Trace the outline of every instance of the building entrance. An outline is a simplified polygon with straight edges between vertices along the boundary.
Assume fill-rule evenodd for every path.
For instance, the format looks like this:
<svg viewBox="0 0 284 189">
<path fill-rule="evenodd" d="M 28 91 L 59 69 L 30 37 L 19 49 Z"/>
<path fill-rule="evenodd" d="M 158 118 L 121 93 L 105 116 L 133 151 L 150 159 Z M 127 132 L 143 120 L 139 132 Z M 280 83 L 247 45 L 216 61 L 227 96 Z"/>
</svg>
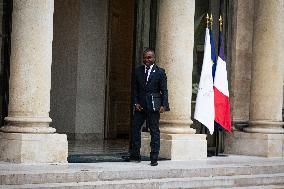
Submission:
<svg viewBox="0 0 284 189">
<path fill-rule="evenodd" d="M 134 0 L 109 0 L 108 39 L 108 50 L 107 59 L 106 82 L 106 100 L 105 123 L 105 127 L 104 134 L 106 139 L 123 138 L 128 138 L 130 130 L 131 102 L 131 84 L 133 61 L 133 45 L 134 23 Z"/>
<path fill-rule="evenodd" d="M 57 132 L 67 134 L 69 141 L 80 141 L 80 145 L 87 144 L 83 141 L 89 141 L 101 144 L 106 139 L 126 138 L 128 140 L 130 128 L 131 76 L 133 65 L 132 57 L 133 51 L 134 15 L 134 0 L 121 1 L 113 0 L 108 1 L 90 0 L 83 1 L 71 0 L 59 0 L 54 2 L 54 23 L 53 46 L 51 101 L 51 109 L 50 116 L 53 120 L 51 126 L 56 128 Z"/>
</svg>

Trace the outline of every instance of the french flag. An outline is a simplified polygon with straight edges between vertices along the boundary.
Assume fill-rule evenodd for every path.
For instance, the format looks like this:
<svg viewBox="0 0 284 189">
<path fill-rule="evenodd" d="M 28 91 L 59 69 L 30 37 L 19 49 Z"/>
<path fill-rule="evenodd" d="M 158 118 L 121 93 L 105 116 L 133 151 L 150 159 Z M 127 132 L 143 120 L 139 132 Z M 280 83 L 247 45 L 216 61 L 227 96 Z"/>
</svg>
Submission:
<svg viewBox="0 0 284 189">
<path fill-rule="evenodd" d="M 229 96 L 228 83 L 227 76 L 227 72 L 225 59 L 224 52 L 224 44 L 222 38 L 222 32 L 220 32 L 219 37 L 219 45 L 220 43 L 219 55 L 217 61 L 215 76 L 214 81 L 214 88 L 213 86 L 214 92 L 214 97 L 215 117 L 215 122 L 216 122 L 229 132 L 232 132 L 231 123 L 230 109 Z"/>
</svg>

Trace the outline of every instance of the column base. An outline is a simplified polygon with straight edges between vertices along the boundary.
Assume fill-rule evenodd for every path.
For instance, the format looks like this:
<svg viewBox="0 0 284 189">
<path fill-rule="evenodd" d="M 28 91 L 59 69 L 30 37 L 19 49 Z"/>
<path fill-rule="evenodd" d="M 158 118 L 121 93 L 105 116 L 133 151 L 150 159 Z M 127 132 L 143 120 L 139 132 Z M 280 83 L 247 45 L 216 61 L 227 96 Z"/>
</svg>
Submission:
<svg viewBox="0 0 284 189">
<path fill-rule="evenodd" d="M 161 125 L 160 127 L 160 131 L 161 133 L 170 134 L 195 134 L 196 132 L 196 130 L 192 128 L 191 128 L 188 126 L 167 126 Z"/>
<path fill-rule="evenodd" d="M 248 120 L 240 119 L 234 119 L 233 122 L 233 129 L 235 130 L 239 130 L 243 131 L 244 129 L 245 128 L 249 126 L 249 124 Z"/>
<path fill-rule="evenodd" d="M 160 120 L 160 131 L 161 133 L 172 134 L 195 134 L 196 132 L 197 131 L 189 126 L 193 124 L 192 120 Z"/>
<path fill-rule="evenodd" d="M 8 123 L 5 126 L 0 128 L 0 132 L 19 133 L 36 133 L 34 134 L 43 133 L 55 133 L 56 131 L 56 129 L 51 127 L 49 127 L 49 123 L 52 121 L 50 117 L 15 117 L 11 116 L 13 117 L 6 117 L 5 120 Z"/>
<path fill-rule="evenodd" d="M 18 133 L 8 133 L 0 132 L 0 161 L 15 163 L 67 163 L 68 150 L 68 146 L 67 137 L 65 134 L 40 134 Z"/>
<path fill-rule="evenodd" d="M 284 135 L 282 134 L 276 134 L 254 133 L 249 133 L 234 131 L 233 133 L 225 135 L 225 153 L 230 154 L 248 155 L 251 156 L 274 157 L 284 157 Z"/>
<path fill-rule="evenodd" d="M 160 140 L 160 152 L 159 157 L 174 160 L 189 160 L 206 159 L 207 157 L 207 144 L 206 135 L 202 134 L 169 134 L 161 133 Z M 150 133 L 146 132 L 142 132 L 141 139 L 141 155 L 148 156 L 150 155 L 150 144 L 151 138 Z"/>
<path fill-rule="evenodd" d="M 279 121 L 272 121 L 260 120 L 258 121 L 250 121 L 249 124 L 250 126 L 246 128 L 244 128 L 244 131 L 251 133 L 264 133 L 275 134 L 279 134 L 284 133 L 284 131 L 283 127 L 284 123 Z"/>
<path fill-rule="evenodd" d="M 284 133 L 284 129 L 281 127 L 270 128 L 264 127 L 257 127 L 249 126 L 251 127 L 247 127 L 243 129 L 245 132 L 252 133 L 262 133 L 266 134 L 264 133 L 275 134 L 282 134 Z"/>
</svg>

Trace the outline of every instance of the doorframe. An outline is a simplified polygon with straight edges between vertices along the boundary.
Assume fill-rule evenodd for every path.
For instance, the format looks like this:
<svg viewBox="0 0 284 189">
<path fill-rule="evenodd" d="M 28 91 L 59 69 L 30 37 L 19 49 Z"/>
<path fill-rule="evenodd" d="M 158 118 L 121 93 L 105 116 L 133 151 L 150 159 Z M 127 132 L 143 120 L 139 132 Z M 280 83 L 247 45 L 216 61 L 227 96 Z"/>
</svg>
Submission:
<svg viewBox="0 0 284 189">
<path fill-rule="evenodd" d="M 110 48 L 111 40 L 110 36 L 111 32 L 111 26 L 110 22 L 111 16 L 110 17 L 111 10 L 110 12 L 111 7 L 110 2 L 112 0 L 107 0 L 108 13 L 107 16 L 108 16 L 107 21 L 107 46 L 106 50 L 107 50 L 106 62 L 106 66 L 105 83 L 105 99 L 104 118 L 104 126 L 103 131 L 104 135 L 104 139 L 106 139 L 108 138 L 109 124 L 109 100 L 110 102 L 109 94 L 110 88 L 109 90 L 110 83 L 109 79 L 110 67 Z"/>
<path fill-rule="evenodd" d="M 110 64 L 111 64 L 110 60 L 111 46 L 111 35 L 112 29 L 111 20 L 113 12 L 111 8 L 111 0 L 108 0 L 107 5 L 108 3 L 108 7 L 107 32 L 107 54 L 106 61 L 105 88 L 105 103 L 104 124 L 104 129 L 103 131 L 104 135 L 104 139 L 108 139 L 111 138 L 109 131 L 110 127 L 110 118 L 109 120 L 110 114 L 110 86 L 110 82 L 109 75 L 110 77 L 111 68 Z M 133 15 L 134 16 L 133 21 L 133 25 L 132 44 L 133 42 L 132 49 L 133 47 L 132 54 L 132 73 L 134 72 L 135 66 L 135 58 L 136 30 L 136 23 L 137 21 L 136 16 L 137 4 L 138 0 L 133 0 L 133 6 L 134 10 Z M 131 97 L 132 95 L 132 76 L 131 78 Z M 131 113 L 130 122 L 130 126 L 131 124 L 132 119 L 132 115 Z M 117 13 L 114 12 L 114 14 L 119 14 Z M 130 128 L 129 126 L 129 130 L 130 132 Z M 132 102 L 131 98 L 130 101 Z"/>
<path fill-rule="evenodd" d="M 0 127 L 4 125 L 5 121 L 4 122 L 4 118 L 8 116 L 9 93 L 9 87 L 10 67 L 10 63 L 11 45 L 11 41 L 12 21 L 12 15 L 13 1 L 11 0 L 3 0 L 3 7 L 2 28 L 1 41 L 2 39 L 1 55 L 2 57 L 0 67 L 1 65 L 2 75 L 3 73 L 1 80 L 2 80 L 1 85 L 2 86 L 0 91 L 1 93 L 2 98 L 1 107 L 1 120 Z"/>
<path fill-rule="evenodd" d="M 110 86 L 109 79 L 110 68 L 111 36 L 110 38 L 111 32 L 111 9 L 111 0 L 108 0 L 108 21 L 107 25 L 108 27 L 107 32 L 108 30 L 107 37 L 108 35 L 107 42 L 107 47 L 106 74 L 105 93 L 105 113 L 104 122 L 105 120 L 104 129 L 104 137 L 105 139 L 109 138 L 109 118 L 110 110 L 109 112 L 110 107 L 109 96 L 110 91 L 109 86 Z M 138 19 L 139 7 L 143 4 L 142 0 L 133 0 L 133 6 L 134 10 L 133 17 L 133 29 L 132 42 L 133 46 L 132 57 L 132 65 L 131 88 L 131 101 L 129 109 L 131 110 L 133 107 L 132 106 L 132 101 L 133 101 L 132 97 L 133 95 L 135 67 L 136 67 L 137 59 L 138 59 L 142 58 L 136 54 L 138 53 L 142 53 L 140 51 L 144 49 L 138 48 L 142 45 L 139 46 L 137 45 L 142 37 L 143 36 L 138 36 Z M 157 6 L 158 2 L 157 0 L 150 0 L 150 15 L 149 42 L 149 47 L 155 49 L 156 37 L 157 10 Z M 133 113 L 130 111 L 129 118 L 130 116 L 129 136 L 131 136 L 131 129 Z"/>
</svg>

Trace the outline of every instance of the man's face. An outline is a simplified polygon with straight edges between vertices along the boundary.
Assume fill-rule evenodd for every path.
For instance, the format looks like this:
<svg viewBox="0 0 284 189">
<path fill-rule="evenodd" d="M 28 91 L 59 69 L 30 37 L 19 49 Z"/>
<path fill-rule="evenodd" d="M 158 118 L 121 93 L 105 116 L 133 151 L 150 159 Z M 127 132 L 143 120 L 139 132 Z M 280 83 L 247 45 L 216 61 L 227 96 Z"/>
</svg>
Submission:
<svg viewBox="0 0 284 189">
<path fill-rule="evenodd" d="M 149 51 L 143 54 L 143 63 L 147 66 L 149 66 L 153 64 L 155 60 L 155 57 L 153 52 Z"/>
</svg>

